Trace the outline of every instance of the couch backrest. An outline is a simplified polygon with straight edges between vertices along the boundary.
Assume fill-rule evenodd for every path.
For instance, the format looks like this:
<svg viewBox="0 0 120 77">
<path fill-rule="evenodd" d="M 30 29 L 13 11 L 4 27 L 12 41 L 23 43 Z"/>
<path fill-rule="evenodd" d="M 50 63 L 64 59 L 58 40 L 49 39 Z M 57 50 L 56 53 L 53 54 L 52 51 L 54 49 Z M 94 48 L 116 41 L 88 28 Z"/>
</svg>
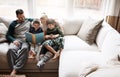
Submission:
<svg viewBox="0 0 120 77">
<path fill-rule="evenodd" d="M 117 59 L 119 55 L 120 57 L 120 34 L 115 30 L 113 29 L 109 31 L 104 39 L 103 46 L 102 44 L 101 50 L 104 56 L 107 56 L 105 57 L 109 60 L 115 59 L 116 58 Z"/>
<path fill-rule="evenodd" d="M 103 26 L 100 30 L 97 36 L 96 41 L 97 44 L 99 49 L 101 50 L 103 57 L 104 55 L 105 60 L 109 61 L 116 58 L 116 60 L 119 54 L 120 56 L 120 33 L 119 33 L 113 28 L 108 24 L 105 22 L 104 22 L 102 26 Z"/>
<path fill-rule="evenodd" d="M 97 35 L 96 39 L 96 43 L 99 49 L 101 49 L 102 46 L 104 41 L 107 34 L 108 32 L 109 34 L 109 31 L 113 29 L 111 26 L 104 21 L 100 30 Z"/>
<path fill-rule="evenodd" d="M 71 19 L 66 19 L 68 18 L 64 19 L 63 20 L 63 24 L 64 34 L 67 35 L 76 35 L 80 29 L 84 19 L 73 19 L 75 18 Z"/>
</svg>

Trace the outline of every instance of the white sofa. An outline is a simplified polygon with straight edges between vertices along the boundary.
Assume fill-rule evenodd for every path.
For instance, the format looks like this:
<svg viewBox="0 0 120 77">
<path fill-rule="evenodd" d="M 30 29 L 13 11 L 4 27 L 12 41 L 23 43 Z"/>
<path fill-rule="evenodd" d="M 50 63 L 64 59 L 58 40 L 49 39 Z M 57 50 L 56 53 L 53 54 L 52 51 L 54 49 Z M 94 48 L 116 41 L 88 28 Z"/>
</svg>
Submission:
<svg viewBox="0 0 120 77">
<path fill-rule="evenodd" d="M 60 58 L 59 67 L 59 77 L 120 77 L 120 72 L 119 74 L 120 68 L 119 58 L 120 50 L 120 34 L 115 30 L 108 24 L 105 22 L 102 23 L 102 27 L 101 28 L 97 34 L 95 41 L 95 43 L 91 45 L 88 44 L 86 40 L 86 34 L 88 35 L 90 31 L 91 30 L 89 30 L 91 26 L 90 24 L 94 25 L 92 24 L 97 21 L 95 21 L 90 18 L 88 19 L 82 20 L 76 19 L 78 20 L 73 19 L 69 20 L 65 20 L 63 21 L 64 23 L 63 27 L 65 31 L 65 47 L 61 54 Z M 83 27 L 86 26 L 88 27 Z M 82 30 L 83 29 L 85 30 Z"/>
<path fill-rule="evenodd" d="M 87 76 L 85 77 L 120 77 L 120 72 L 119 74 L 120 68 L 119 58 L 120 48 L 120 34 L 115 30 L 108 24 L 105 22 L 102 23 L 102 27 L 99 26 L 97 32 L 95 32 L 96 34 L 93 33 L 91 34 L 96 36 L 95 39 L 91 38 L 92 42 L 93 43 L 89 42 L 90 37 L 89 39 L 88 37 L 93 30 L 91 30 L 97 26 L 94 25 L 96 25 L 101 21 L 98 19 L 90 19 L 92 18 L 84 19 L 77 19 L 73 18 L 69 19 L 63 19 L 63 23 L 62 21 L 65 37 L 65 44 L 64 49 L 61 53 L 60 57 L 59 62 L 50 64 L 47 65 L 45 69 L 46 71 L 45 72 L 53 71 L 49 73 L 53 73 L 54 71 L 54 70 L 58 70 L 59 76 L 60 77 L 82 77 L 81 74 L 85 72 L 83 71 L 89 70 L 87 71 L 92 70 Z M 0 62 L 6 62 L 6 58 L 5 53 L 6 55 L 9 46 L 7 43 L 3 43 L 1 44 L 0 45 L 0 59 L 2 58 L 2 61 L 0 60 Z M 6 19 L 2 18 L 1 17 L 0 22 L 5 23 L 6 26 L 8 27 L 10 20 L 7 21 Z M 36 71 L 35 63 L 37 62 L 34 62 L 34 64 L 33 68 L 31 67 L 29 67 L 23 71 L 24 73 L 27 69 L 30 70 L 35 70 L 34 72 L 38 72 L 39 70 Z M 9 68 L 8 67 L 8 65 L 7 68 L 3 68 L 0 66 L 0 68 L 4 70 Z M 91 68 L 96 67 L 97 65 L 97 69 L 95 70 L 93 70 Z M 5 67 L 6 65 L 1 64 L 0 65 L 3 65 Z M 51 75 L 49 75 L 45 77 L 49 77 Z M 56 77 L 56 75 L 55 75 L 51 77 Z M 35 77 L 39 77 L 38 75 Z M 4 31 L 3 34 L 5 34 Z M 48 70 L 50 69 L 52 69 L 52 70 Z M 58 68 L 55 67 L 57 66 Z M 1 30 L 0 32 L 2 32 Z M 59 64 L 59 68 L 58 66 Z M 7 28 L 6 29 L 7 31 Z"/>
</svg>

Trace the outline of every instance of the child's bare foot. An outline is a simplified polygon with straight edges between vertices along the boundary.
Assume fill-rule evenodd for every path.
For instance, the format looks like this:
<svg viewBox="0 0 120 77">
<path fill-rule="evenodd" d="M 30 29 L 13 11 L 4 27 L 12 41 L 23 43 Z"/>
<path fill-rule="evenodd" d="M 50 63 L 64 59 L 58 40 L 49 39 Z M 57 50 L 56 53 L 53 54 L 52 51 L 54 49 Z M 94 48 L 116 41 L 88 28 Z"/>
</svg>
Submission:
<svg viewBox="0 0 120 77">
<path fill-rule="evenodd" d="M 29 58 L 35 58 L 36 54 L 34 51 L 29 51 Z"/>
<path fill-rule="evenodd" d="M 60 53 L 59 55 L 59 52 L 56 52 L 56 53 L 53 57 L 52 59 L 54 60 L 59 57 Z"/>
<path fill-rule="evenodd" d="M 13 69 L 10 75 L 11 76 L 12 76 L 16 75 L 16 71 L 17 70 Z"/>
</svg>

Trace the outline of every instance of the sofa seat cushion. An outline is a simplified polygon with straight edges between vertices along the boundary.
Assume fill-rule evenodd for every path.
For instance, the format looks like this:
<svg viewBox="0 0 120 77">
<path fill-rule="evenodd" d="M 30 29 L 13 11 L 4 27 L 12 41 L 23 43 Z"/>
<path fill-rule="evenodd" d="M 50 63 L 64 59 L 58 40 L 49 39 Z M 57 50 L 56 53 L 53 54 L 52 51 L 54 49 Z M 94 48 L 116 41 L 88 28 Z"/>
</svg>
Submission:
<svg viewBox="0 0 120 77">
<path fill-rule="evenodd" d="M 97 45 L 96 44 L 90 45 L 85 42 L 86 41 L 81 40 L 78 36 L 74 35 L 71 35 L 63 37 L 65 38 L 64 50 L 79 50 L 77 49 L 83 50 L 85 50 L 94 51 L 92 50 L 96 51 L 97 50 L 98 51 Z"/>
<path fill-rule="evenodd" d="M 9 46 L 9 44 L 7 43 L 0 43 L 0 55 L 6 56 Z"/>
<path fill-rule="evenodd" d="M 96 71 L 87 76 L 88 77 L 120 77 L 120 65 L 116 67 L 115 66 L 113 67 L 105 68 L 99 69 Z"/>
<path fill-rule="evenodd" d="M 43 69 L 43 71 L 48 70 L 54 70 L 52 71 L 57 70 L 58 70 L 59 63 L 59 59 L 56 59 L 55 61 L 51 59 L 51 60 L 48 61 L 45 65 Z M 23 69 L 26 70 L 36 70 L 40 71 L 36 64 L 37 64 L 37 60 L 32 59 L 34 60 L 28 59 L 28 62 L 27 63 Z"/>
<path fill-rule="evenodd" d="M 27 63 L 26 64 L 23 69 L 19 70 L 22 72 L 57 72 L 58 71 L 59 63 L 59 59 L 54 60 L 56 61 L 51 60 L 47 62 L 43 69 L 40 71 L 41 70 L 37 67 L 36 63 L 37 65 L 37 60 L 33 59 L 28 59 Z M 3 66 L 1 67 L 0 68 L 0 72 L 5 72 L 11 69 L 10 68 L 8 65 L 8 62 L 3 62 L 1 59 L 0 61 L 0 66 Z M 5 57 L 4 56 L 4 58 L 5 58 Z"/>
<path fill-rule="evenodd" d="M 37 65 L 37 60 L 33 59 L 31 59 L 29 58 L 26 64 L 23 69 L 20 70 L 21 72 L 40 72 L 40 70 L 37 66 L 36 63 Z M 41 72 L 47 72 L 45 71 L 50 72 L 57 72 L 58 71 L 59 63 L 59 59 L 53 60 L 51 58 L 51 60 L 47 62 L 42 71 L 41 69 Z M 10 68 L 8 65 L 7 58 L 4 56 L 0 56 L 0 59 L 4 59 L 5 60 L 0 60 L 0 66 L 3 66 L 1 67 L 0 68 L 0 72 L 5 72 L 11 69 Z M 35 71 L 33 71 L 33 70 L 34 70 Z"/>
<path fill-rule="evenodd" d="M 3 66 L 1 67 L 0 67 L 0 71 L 4 72 L 2 71 L 5 70 L 5 71 L 8 70 L 6 71 L 10 70 L 9 65 L 8 67 L 7 56 L 6 57 L 9 46 L 8 43 L 0 43 L 0 66 Z M 32 73 L 33 69 L 39 72 L 40 71 L 36 65 L 37 64 L 37 60 L 33 59 L 28 59 L 27 63 L 23 69 L 24 70 L 20 70 L 23 71 L 30 72 L 31 71 Z M 50 70 L 55 71 L 53 70 L 57 71 L 58 70 L 59 60 L 58 59 L 56 60 L 52 60 L 48 61 L 43 69 L 46 70 Z"/>
<path fill-rule="evenodd" d="M 69 52 L 65 51 L 62 51 L 61 53 L 60 60 L 59 64 L 60 62 L 59 67 L 59 77 L 78 77 L 79 75 L 79 73 L 82 69 L 83 68 L 87 65 L 86 64 L 96 63 L 101 64 L 105 63 L 104 60 L 103 56 L 102 58 L 101 56 L 101 52 L 89 52 L 89 50 L 86 50 L 85 52 L 85 50 L 81 52 L 80 50 L 75 50 L 77 51 L 73 50 L 69 51 L 71 50 L 67 51 Z"/>
</svg>

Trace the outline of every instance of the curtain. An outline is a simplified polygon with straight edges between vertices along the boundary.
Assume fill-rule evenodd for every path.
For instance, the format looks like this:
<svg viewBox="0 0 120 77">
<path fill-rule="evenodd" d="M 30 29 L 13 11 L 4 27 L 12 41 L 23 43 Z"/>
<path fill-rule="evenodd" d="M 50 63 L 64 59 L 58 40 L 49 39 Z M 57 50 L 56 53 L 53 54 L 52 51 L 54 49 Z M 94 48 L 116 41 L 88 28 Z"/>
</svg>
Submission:
<svg viewBox="0 0 120 77">
<path fill-rule="evenodd" d="M 115 29 L 119 32 L 120 32 L 120 12 L 119 14 L 120 10 L 120 0 L 104 0 L 104 12 L 105 18 L 107 23 L 109 24 Z"/>
<path fill-rule="evenodd" d="M 117 30 L 120 34 L 120 10 L 119 8 L 119 12 L 117 24 Z"/>
</svg>

